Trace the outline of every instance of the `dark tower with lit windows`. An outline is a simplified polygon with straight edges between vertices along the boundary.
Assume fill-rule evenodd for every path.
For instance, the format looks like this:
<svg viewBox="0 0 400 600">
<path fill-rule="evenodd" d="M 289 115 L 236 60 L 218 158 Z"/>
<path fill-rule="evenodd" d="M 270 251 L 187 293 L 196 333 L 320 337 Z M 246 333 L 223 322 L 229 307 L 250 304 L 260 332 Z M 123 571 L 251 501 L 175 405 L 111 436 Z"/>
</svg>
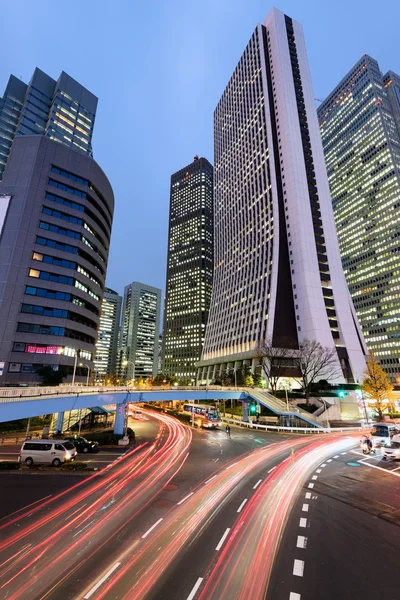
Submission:
<svg viewBox="0 0 400 600">
<path fill-rule="evenodd" d="M 213 168 L 207 159 L 196 156 L 191 164 L 171 176 L 169 230 L 165 308 L 164 319 L 162 368 L 165 374 L 188 379 L 194 378 L 196 373 L 196 364 L 200 359 L 204 341 L 211 295 L 213 271 Z"/>
</svg>

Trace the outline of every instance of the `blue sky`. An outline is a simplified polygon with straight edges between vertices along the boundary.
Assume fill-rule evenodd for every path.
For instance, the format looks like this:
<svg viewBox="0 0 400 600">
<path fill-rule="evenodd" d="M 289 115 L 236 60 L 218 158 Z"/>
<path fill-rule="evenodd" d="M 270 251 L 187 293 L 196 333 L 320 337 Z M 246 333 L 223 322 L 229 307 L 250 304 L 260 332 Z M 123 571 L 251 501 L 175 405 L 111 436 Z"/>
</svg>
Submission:
<svg viewBox="0 0 400 600">
<path fill-rule="evenodd" d="M 170 175 L 192 161 L 196 153 L 213 161 L 213 111 L 257 23 L 263 22 L 273 4 L 259 0 L 154 0 L 150 3 L 137 0 L 71 0 L 64 2 L 45 0 L 2 0 L 3 51 L 0 66 L 0 95 L 5 87 L 10 72 L 28 82 L 36 65 L 56 79 L 63 69 L 100 98 L 93 142 L 95 158 L 110 179 L 115 194 L 116 202 L 107 284 L 121 293 L 125 285 L 133 281 L 141 281 L 165 289 L 165 277 Z M 364 52 L 377 59 L 382 70 L 400 71 L 399 42 L 400 2 L 393 0 L 378 3 L 367 0 L 337 0 L 333 2 L 287 0 L 274 5 L 303 24 L 316 97 L 324 98 Z"/>
</svg>

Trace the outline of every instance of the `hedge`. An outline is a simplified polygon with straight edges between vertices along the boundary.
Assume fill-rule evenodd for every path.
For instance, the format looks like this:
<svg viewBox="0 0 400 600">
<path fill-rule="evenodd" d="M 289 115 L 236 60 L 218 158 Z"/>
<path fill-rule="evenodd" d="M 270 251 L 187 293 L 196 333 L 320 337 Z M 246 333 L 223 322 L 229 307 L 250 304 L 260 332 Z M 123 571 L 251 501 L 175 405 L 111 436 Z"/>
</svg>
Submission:
<svg viewBox="0 0 400 600">
<path fill-rule="evenodd" d="M 20 468 L 20 464 L 19 462 L 11 461 L 0 461 L 0 470 L 17 470 Z"/>
</svg>

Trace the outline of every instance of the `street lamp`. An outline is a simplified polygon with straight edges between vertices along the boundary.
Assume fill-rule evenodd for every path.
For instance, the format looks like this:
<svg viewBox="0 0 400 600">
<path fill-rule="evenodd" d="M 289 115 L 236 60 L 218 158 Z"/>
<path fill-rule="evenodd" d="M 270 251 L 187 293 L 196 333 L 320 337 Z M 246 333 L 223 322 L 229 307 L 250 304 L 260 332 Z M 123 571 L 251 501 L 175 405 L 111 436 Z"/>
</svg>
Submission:
<svg viewBox="0 0 400 600">
<path fill-rule="evenodd" d="M 81 350 L 77 349 L 75 355 L 74 367 L 73 371 L 72 384 L 71 383 L 72 387 L 75 383 L 76 370 L 77 366 L 77 361 Z"/>
<path fill-rule="evenodd" d="M 86 367 L 87 369 L 87 373 L 86 386 L 90 385 L 89 384 L 89 381 L 90 369 L 89 365 L 88 365 L 84 363 L 79 363 L 79 366 L 82 367 Z"/>
</svg>

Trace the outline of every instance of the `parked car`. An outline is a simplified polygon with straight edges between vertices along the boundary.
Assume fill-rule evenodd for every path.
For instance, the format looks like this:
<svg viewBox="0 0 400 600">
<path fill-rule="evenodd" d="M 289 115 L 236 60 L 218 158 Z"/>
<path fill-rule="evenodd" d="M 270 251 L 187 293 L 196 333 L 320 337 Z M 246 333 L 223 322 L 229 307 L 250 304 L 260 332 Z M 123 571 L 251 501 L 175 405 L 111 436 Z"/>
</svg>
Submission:
<svg viewBox="0 0 400 600">
<path fill-rule="evenodd" d="M 396 460 L 400 459 L 400 442 L 392 441 L 391 442 L 384 446 L 382 451 L 383 453 L 383 459 L 386 460 Z"/>
<path fill-rule="evenodd" d="M 86 453 L 99 451 L 98 450 L 99 443 L 96 441 L 90 441 L 85 438 L 81 436 L 74 436 L 72 437 L 64 438 L 72 443 L 75 447 L 78 453 Z"/>
<path fill-rule="evenodd" d="M 37 440 L 26 440 L 21 449 L 19 455 L 19 462 L 25 462 L 26 466 L 31 466 L 34 464 L 51 464 L 56 467 L 58 467 L 65 462 L 73 461 L 77 455 L 77 451 L 74 445 L 69 440 L 59 440 L 39 439 Z"/>
</svg>

